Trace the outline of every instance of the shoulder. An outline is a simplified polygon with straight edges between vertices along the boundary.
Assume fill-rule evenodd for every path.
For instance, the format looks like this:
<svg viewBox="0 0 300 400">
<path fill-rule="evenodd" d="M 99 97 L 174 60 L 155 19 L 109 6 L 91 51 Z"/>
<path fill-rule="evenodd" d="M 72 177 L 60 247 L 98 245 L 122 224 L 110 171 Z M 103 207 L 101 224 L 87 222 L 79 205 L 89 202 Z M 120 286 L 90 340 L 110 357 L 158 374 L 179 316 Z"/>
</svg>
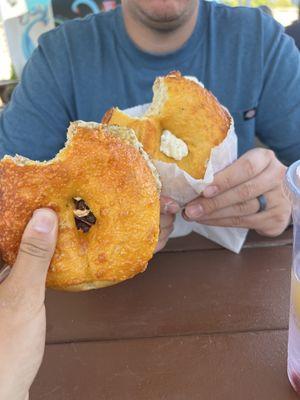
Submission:
<svg viewBox="0 0 300 400">
<path fill-rule="evenodd" d="M 253 7 L 247 7 L 241 6 L 233 7 L 218 3 L 204 1 L 205 7 L 210 18 L 216 24 L 217 29 L 230 36 L 235 35 L 239 35 L 240 40 L 243 36 L 247 36 L 248 40 L 255 40 L 259 42 L 267 35 L 277 32 L 278 34 L 283 33 L 284 29 L 274 18 L 261 11 L 260 9 Z"/>
<path fill-rule="evenodd" d="M 256 63 L 257 67 L 282 54 L 287 55 L 291 47 L 292 39 L 285 34 L 284 27 L 275 20 L 272 16 L 268 15 L 257 8 L 243 7 L 232 7 L 217 3 L 204 1 L 206 9 L 206 14 L 209 26 L 208 35 L 214 34 L 217 45 L 222 49 L 226 48 L 228 53 L 234 54 L 238 53 L 244 55 L 240 59 L 240 63 L 247 64 L 251 59 L 251 63 Z"/>
<path fill-rule="evenodd" d="M 93 40 L 103 38 L 108 32 L 112 32 L 116 16 L 117 10 L 107 12 L 89 15 L 84 18 L 78 18 L 64 22 L 54 29 L 41 35 L 39 39 L 39 45 L 46 48 L 55 45 L 55 47 L 73 43 L 79 45 L 87 41 L 92 42 Z"/>
</svg>

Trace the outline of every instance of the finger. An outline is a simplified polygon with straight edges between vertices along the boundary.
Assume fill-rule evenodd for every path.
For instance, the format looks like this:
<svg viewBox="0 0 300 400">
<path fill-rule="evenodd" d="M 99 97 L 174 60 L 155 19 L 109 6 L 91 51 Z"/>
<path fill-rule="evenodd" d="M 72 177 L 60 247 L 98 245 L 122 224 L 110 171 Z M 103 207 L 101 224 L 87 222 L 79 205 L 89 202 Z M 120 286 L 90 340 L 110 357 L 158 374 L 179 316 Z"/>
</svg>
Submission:
<svg viewBox="0 0 300 400">
<path fill-rule="evenodd" d="M 174 222 L 175 218 L 175 215 L 171 214 L 169 214 L 163 215 L 162 213 L 160 220 L 160 228 L 162 229 L 170 227 Z"/>
<path fill-rule="evenodd" d="M 204 226 L 205 225 L 221 227 L 237 227 L 250 229 L 254 229 L 260 234 L 264 236 L 275 237 L 279 235 L 286 229 L 289 224 L 290 218 L 290 213 L 285 213 L 283 214 L 279 212 L 275 213 L 275 208 L 266 212 L 262 212 L 255 215 L 242 217 L 236 217 L 213 220 L 203 221 Z"/>
<path fill-rule="evenodd" d="M 155 253 L 159 251 L 163 248 L 164 248 L 168 240 L 170 235 L 172 232 L 174 228 L 174 225 L 172 225 L 172 226 L 168 228 L 161 231 L 161 234 L 156 248 L 154 252 L 156 252 Z"/>
<path fill-rule="evenodd" d="M 275 237 L 282 233 L 289 223 L 291 214 L 290 205 L 286 202 L 265 211 L 257 213 L 253 215 L 245 216 L 237 216 L 230 218 L 224 218 L 213 220 L 204 220 L 200 222 L 206 225 L 226 227 L 239 227 L 243 228 L 254 229 L 261 234 L 267 236 L 271 236 Z"/>
<path fill-rule="evenodd" d="M 201 224 L 212 226 L 227 227 L 238 227 L 252 229 L 258 229 L 259 226 L 265 225 L 268 221 L 268 219 L 272 218 L 273 214 L 273 209 L 270 210 L 250 215 L 244 216 L 235 216 L 226 218 L 210 219 L 205 220 L 205 219 L 201 220 Z"/>
<path fill-rule="evenodd" d="M 45 288 L 45 282 L 48 268 L 56 246 L 57 230 L 58 223 L 56 214 L 51 209 L 37 209 L 34 213 L 23 234 L 17 258 L 10 274 L 5 283 L 12 285 L 22 293 L 32 294 L 36 292 L 44 294 Z"/>
<path fill-rule="evenodd" d="M 194 220 L 198 222 L 199 222 L 203 220 L 203 219 L 208 220 L 212 220 L 237 216 L 250 215 L 257 213 L 259 209 L 259 203 L 257 199 L 253 199 L 248 201 L 235 204 L 231 206 L 223 208 L 212 213 L 207 215 L 203 215 L 196 219 Z"/>
<path fill-rule="evenodd" d="M 154 254 L 160 251 L 165 247 L 166 243 L 166 241 L 159 241 L 155 250 L 154 249 Z"/>
<path fill-rule="evenodd" d="M 172 232 L 174 228 L 174 224 L 171 225 L 161 230 L 159 238 L 159 240 L 163 240 L 167 239 Z"/>
<path fill-rule="evenodd" d="M 259 175 L 254 178 L 216 196 L 211 198 L 198 198 L 189 204 L 185 211 L 186 216 L 191 219 L 194 220 L 205 216 L 211 214 L 216 211 L 239 203 L 243 203 L 256 198 L 263 193 L 265 193 L 273 189 L 281 183 L 285 168 L 283 165 L 282 168 L 272 168 L 274 167 L 267 168 Z"/>
<path fill-rule="evenodd" d="M 237 216 L 243 216 L 255 214 L 260 210 L 260 204 L 257 198 L 243 202 L 237 203 L 231 206 L 223 208 L 212 213 L 208 215 L 204 215 L 196 219 L 197 222 L 200 222 L 205 219 L 206 220 L 226 218 Z M 267 208 L 268 209 L 272 208 L 278 205 L 281 201 L 280 197 L 280 193 L 278 193 L 278 190 L 272 190 L 264 195 L 266 200 Z"/>
<path fill-rule="evenodd" d="M 175 202 L 172 198 L 165 196 L 161 196 L 160 199 L 160 203 L 161 213 L 164 214 L 175 214 L 180 211 L 180 207 L 177 202 Z"/>
<path fill-rule="evenodd" d="M 271 150 L 259 148 L 248 151 L 232 164 L 215 175 L 213 184 L 204 189 L 203 194 L 204 197 L 212 197 L 220 193 L 222 193 L 244 182 L 249 180 L 258 175 L 276 158 Z"/>
</svg>

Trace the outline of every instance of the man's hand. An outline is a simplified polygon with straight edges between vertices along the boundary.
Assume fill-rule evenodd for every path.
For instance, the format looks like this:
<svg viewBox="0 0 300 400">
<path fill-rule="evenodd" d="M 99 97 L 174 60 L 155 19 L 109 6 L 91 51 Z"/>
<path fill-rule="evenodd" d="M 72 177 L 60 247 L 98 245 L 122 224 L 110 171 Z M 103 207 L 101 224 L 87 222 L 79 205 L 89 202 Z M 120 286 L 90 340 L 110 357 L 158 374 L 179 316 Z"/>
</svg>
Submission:
<svg viewBox="0 0 300 400">
<path fill-rule="evenodd" d="M 155 252 L 157 252 L 164 248 L 174 227 L 175 214 L 179 212 L 180 208 L 178 204 L 173 200 L 169 197 L 161 196 L 160 201 L 161 208 L 160 221 L 160 232 L 158 244 L 156 248 Z"/>
<path fill-rule="evenodd" d="M 231 227 L 242 227 L 254 229 L 260 234 L 268 236 L 276 236 L 283 232 L 289 223 L 291 214 L 291 208 L 289 202 L 283 194 L 282 183 L 286 170 L 285 166 L 279 162 L 272 151 L 266 149 L 258 148 L 249 151 L 231 165 L 215 175 L 214 182 L 204 190 L 203 197 L 199 197 L 188 204 L 183 215 L 185 219 L 194 221 L 208 225 Z M 257 197 L 263 194 L 266 200 L 266 210 L 259 212 L 259 202 Z"/>
<path fill-rule="evenodd" d="M 24 400 L 28 398 L 28 392 L 41 363 L 44 351 L 46 326 L 44 300 L 45 294 L 45 282 L 48 269 L 55 248 L 57 233 L 57 218 L 55 213 L 48 209 L 40 209 L 35 212 L 25 229 L 15 264 L 11 270 L 7 266 L 0 275 L 0 400 Z"/>
</svg>

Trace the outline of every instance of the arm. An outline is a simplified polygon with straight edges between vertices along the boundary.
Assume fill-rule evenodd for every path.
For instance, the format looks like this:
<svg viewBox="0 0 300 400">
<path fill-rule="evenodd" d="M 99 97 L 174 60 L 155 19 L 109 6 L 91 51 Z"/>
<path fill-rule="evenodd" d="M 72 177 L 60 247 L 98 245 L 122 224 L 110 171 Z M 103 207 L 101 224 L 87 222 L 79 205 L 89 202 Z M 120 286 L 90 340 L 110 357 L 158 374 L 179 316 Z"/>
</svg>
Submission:
<svg viewBox="0 0 300 400">
<path fill-rule="evenodd" d="M 40 366 L 44 352 L 46 327 L 44 302 L 46 277 L 51 258 L 54 252 L 57 234 L 57 218 L 52 210 L 42 209 L 35 212 L 24 232 L 15 264 L 8 275 L 9 267 L 0 273 L 0 352 L 1 356 L 0 371 L 0 399 L 5 400 L 25 400 L 29 398 L 28 392 Z"/>
<path fill-rule="evenodd" d="M 261 141 L 274 151 L 276 155 L 284 164 L 288 165 L 300 158 L 300 54 L 292 39 L 284 33 L 283 28 L 279 24 L 269 22 L 265 31 L 265 49 L 263 73 L 264 77 L 257 113 L 256 126 L 257 135 Z"/>
<path fill-rule="evenodd" d="M 0 157 L 6 154 L 20 154 L 36 160 L 45 160 L 53 157 L 64 144 L 66 131 L 70 120 L 74 119 L 71 80 L 68 68 L 68 57 L 61 55 L 65 53 L 64 44 L 58 32 L 51 32 L 47 35 L 41 37 L 39 46 L 34 52 L 24 69 L 21 82 L 14 91 L 11 101 L 0 116 Z M 55 48 L 59 49 L 56 55 Z"/>
<path fill-rule="evenodd" d="M 209 225 L 220 226 L 231 226 L 251 228 L 262 234 L 270 236 L 277 236 L 286 228 L 290 221 L 291 210 L 289 202 L 284 195 L 282 188 L 282 182 L 286 168 L 278 159 L 288 164 L 300 158 L 300 55 L 292 40 L 283 33 L 283 28 L 266 16 L 267 22 L 264 31 L 263 61 L 264 65 L 262 82 L 257 115 L 256 126 L 260 139 L 274 151 L 263 149 L 254 149 L 246 153 L 231 165 L 216 175 L 213 184 L 205 190 L 202 196 L 187 205 L 184 215 L 186 219 Z M 267 203 L 265 211 L 259 212 L 260 204 L 257 197 L 264 194 Z"/>
</svg>

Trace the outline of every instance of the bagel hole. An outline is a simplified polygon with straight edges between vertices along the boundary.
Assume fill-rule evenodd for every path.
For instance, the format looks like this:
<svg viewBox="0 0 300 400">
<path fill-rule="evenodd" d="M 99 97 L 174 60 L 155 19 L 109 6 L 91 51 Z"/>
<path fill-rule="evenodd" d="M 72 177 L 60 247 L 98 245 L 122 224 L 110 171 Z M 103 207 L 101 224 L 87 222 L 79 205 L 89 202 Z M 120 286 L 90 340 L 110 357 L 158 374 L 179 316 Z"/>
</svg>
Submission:
<svg viewBox="0 0 300 400">
<path fill-rule="evenodd" d="M 80 197 L 74 197 L 73 200 L 74 208 L 73 210 L 76 227 L 79 231 L 80 230 L 84 233 L 88 233 L 90 229 L 96 222 L 96 218 L 85 201 Z"/>
</svg>

